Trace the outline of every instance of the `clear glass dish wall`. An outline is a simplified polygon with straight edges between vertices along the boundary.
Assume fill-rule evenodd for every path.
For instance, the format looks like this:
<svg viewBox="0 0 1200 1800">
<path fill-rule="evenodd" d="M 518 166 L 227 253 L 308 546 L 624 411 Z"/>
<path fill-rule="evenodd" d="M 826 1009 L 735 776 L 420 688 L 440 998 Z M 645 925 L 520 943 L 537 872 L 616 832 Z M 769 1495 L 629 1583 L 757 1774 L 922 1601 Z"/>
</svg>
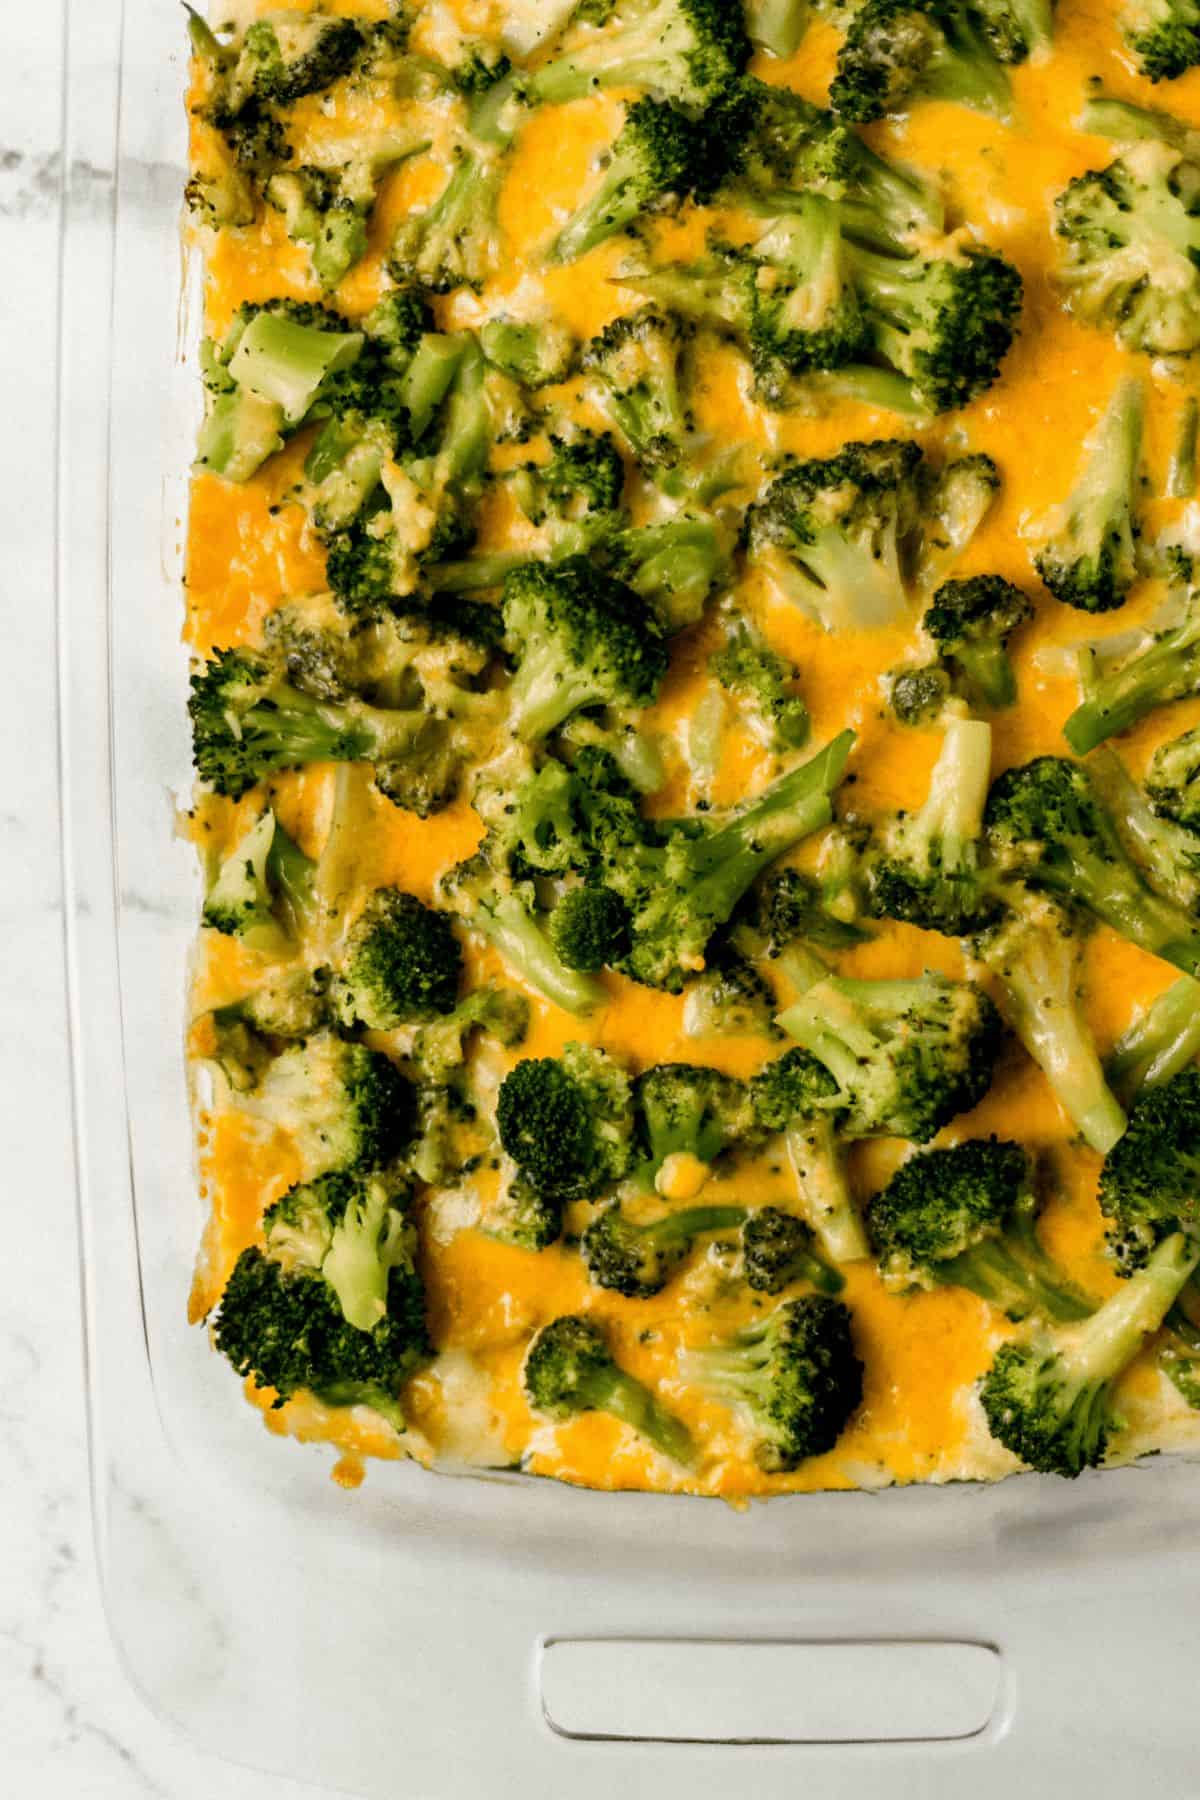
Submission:
<svg viewBox="0 0 1200 1800">
<path fill-rule="evenodd" d="M 144 1696 L 211 1750 L 367 1795 L 499 1799 L 568 1783 L 573 1800 L 607 1795 L 614 1781 L 723 1800 L 733 1782 L 770 1800 L 809 1782 L 831 1800 L 886 1783 L 892 1795 L 925 1795 L 969 1781 L 978 1800 L 1026 1786 L 1114 1796 L 1153 1778 L 1169 1793 L 1193 1789 L 1197 1469 L 1175 1461 L 1064 1485 L 1024 1477 L 996 1488 L 801 1497 L 739 1515 L 715 1503 L 587 1494 L 516 1479 L 461 1480 L 379 1465 L 353 1496 L 330 1484 L 328 1454 L 269 1437 L 184 1311 L 200 1224 L 182 1065 L 184 969 L 197 904 L 191 853 L 173 837 L 172 808 L 189 777 L 179 579 L 185 476 L 196 413 L 196 294 L 188 291 L 176 233 L 184 147 L 185 32 L 172 0 L 76 0 L 70 11 L 62 329 L 59 594 L 65 868 L 97 1542 L 112 1632 Z M 952 1638 L 995 1643 L 1004 1655 L 1004 1697 L 988 1730 L 960 1744 L 734 1745 L 568 1742 L 549 1730 L 538 1697 L 539 1646 L 564 1635 L 765 1640 Z"/>
</svg>

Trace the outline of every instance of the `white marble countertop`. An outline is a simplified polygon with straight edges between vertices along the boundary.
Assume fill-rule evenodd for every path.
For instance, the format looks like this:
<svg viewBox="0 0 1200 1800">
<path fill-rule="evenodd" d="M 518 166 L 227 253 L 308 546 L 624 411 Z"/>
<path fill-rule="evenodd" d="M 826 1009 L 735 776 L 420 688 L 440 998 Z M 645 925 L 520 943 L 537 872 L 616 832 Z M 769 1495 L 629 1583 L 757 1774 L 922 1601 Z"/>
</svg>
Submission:
<svg viewBox="0 0 1200 1800">
<path fill-rule="evenodd" d="M 0 440 L 0 659 L 12 675 L 0 721 L 0 763 L 11 775 L 0 804 L 0 1100 L 5 1142 L 6 1249 L 0 1272 L 0 1789 L 24 1800 L 130 1800 L 143 1794 L 190 1800 L 295 1800 L 314 1789 L 231 1768 L 182 1742 L 142 1704 L 119 1666 L 102 1617 L 91 1540 L 62 961 L 54 722 L 52 478 L 60 48 L 58 7 L 28 9 L 0 67 L 0 256 L 5 272 L 0 331 L 8 419 Z"/>
</svg>

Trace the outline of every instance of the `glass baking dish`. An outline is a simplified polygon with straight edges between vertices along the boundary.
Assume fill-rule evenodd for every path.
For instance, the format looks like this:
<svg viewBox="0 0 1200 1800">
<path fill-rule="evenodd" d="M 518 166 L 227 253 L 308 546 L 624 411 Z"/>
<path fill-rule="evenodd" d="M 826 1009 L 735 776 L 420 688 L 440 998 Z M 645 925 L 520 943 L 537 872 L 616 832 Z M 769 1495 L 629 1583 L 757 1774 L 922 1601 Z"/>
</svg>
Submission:
<svg viewBox="0 0 1200 1800">
<path fill-rule="evenodd" d="M 362 1490 L 347 1495 L 329 1481 L 331 1454 L 270 1437 L 184 1310 L 201 1225 L 182 1061 L 185 964 L 198 900 L 191 851 L 173 835 L 173 806 L 190 781 L 179 580 L 186 473 L 198 403 L 192 351 L 197 302 L 179 251 L 185 32 L 170 0 L 78 0 L 70 7 L 61 355 L 58 596 L 66 903 L 96 1534 L 111 1631 L 145 1698 L 213 1752 L 360 1794 L 445 1800 L 569 1790 L 574 1800 L 630 1789 L 726 1798 L 732 1784 L 770 1800 L 811 1782 L 823 1796 L 924 1795 L 966 1782 L 978 1800 L 1015 1790 L 1124 1794 L 1132 1781 L 1179 1794 L 1194 1786 L 1193 1621 L 1200 1566 L 1195 1530 L 1200 1471 L 1176 1458 L 1064 1485 L 1027 1476 L 998 1486 L 798 1497 L 739 1514 L 715 1502 L 585 1493 L 517 1477 L 458 1479 L 403 1465 L 374 1465 Z M 988 1707 L 956 1736 L 899 1742 L 866 1704 L 856 1727 L 856 1643 L 921 1668 L 913 1643 L 993 1646 L 1001 1660 Z M 612 1649 L 588 1680 L 613 1687 L 550 1700 L 546 1655 L 563 1643 Z M 711 1728 L 670 1726 L 673 1701 L 701 1695 L 702 1665 L 748 1709 L 749 1727 L 726 1726 L 717 1689 Z M 780 1662 L 770 1731 L 753 1726 L 764 1645 L 805 1653 Z M 837 1731 L 804 1712 L 805 1689 L 819 1666 L 840 1689 Z M 554 1656 L 555 1681 L 595 1660 Z M 621 1672 L 642 1690 L 622 1713 Z"/>
</svg>

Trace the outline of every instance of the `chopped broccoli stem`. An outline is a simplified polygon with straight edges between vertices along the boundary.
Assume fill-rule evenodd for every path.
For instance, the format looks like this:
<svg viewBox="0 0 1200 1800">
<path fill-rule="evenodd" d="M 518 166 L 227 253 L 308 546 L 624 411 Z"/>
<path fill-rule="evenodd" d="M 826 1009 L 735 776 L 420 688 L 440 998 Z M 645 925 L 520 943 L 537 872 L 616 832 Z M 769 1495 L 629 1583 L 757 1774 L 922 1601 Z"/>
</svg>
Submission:
<svg viewBox="0 0 1200 1800">
<path fill-rule="evenodd" d="M 1108 1063 L 1109 1081 L 1125 1103 L 1131 1103 L 1142 1091 L 1167 1081 L 1200 1059 L 1200 983 L 1185 975 L 1168 987 L 1138 1015 L 1116 1043 Z"/>
<path fill-rule="evenodd" d="M 1200 431 L 1200 400 L 1189 394 L 1180 410 L 1165 490 L 1169 497 L 1187 500 L 1195 498 L 1197 482 L 1197 442 Z"/>
<path fill-rule="evenodd" d="M 650 1298 L 666 1286 L 690 1252 L 697 1237 L 738 1228 L 745 1218 L 745 1208 L 734 1206 L 700 1206 L 674 1211 L 649 1224 L 636 1224 L 630 1220 L 617 1200 L 609 1204 L 585 1230 L 580 1248 L 592 1283 L 631 1298 Z"/>
<path fill-rule="evenodd" d="M 966 1140 L 949 1148 L 929 1150 L 902 1164 L 885 1188 L 873 1198 L 868 1211 L 868 1227 L 885 1283 L 901 1292 L 913 1287 L 961 1286 L 1018 1321 L 1032 1313 L 1060 1323 L 1087 1318 L 1094 1305 L 1068 1282 L 1043 1251 L 1036 1232 L 1037 1202 L 1032 1190 L 1028 1157 L 1020 1145 L 991 1138 Z"/>
<path fill-rule="evenodd" d="M 684 1375 L 748 1414 L 755 1432 L 757 1461 L 767 1471 L 788 1471 L 833 1448 L 862 1397 L 862 1365 L 854 1351 L 850 1314 L 842 1302 L 823 1293 L 783 1302 L 775 1310 L 725 1341 L 690 1353 L 681 1363 Z"/>
<path fill-rule="evenodd" d="M 531 1407 L 557 1421 L 566 1421 L 583 1412 L 604 1411 L 631 1428 L 667 1457 L 688 1469 L 698 1460 L 698 1449 L 683 1423 L 664 1409 L 651 1392 L 616 1363 L 599 1328 L 585 1318 L 567 1315 L 547 1323 L 533 1338 L 524 1364 L 523 1385 Z"/>
<path fill-rule="evenodd" d="M 280 408 L 283 424 L 294 427 L 305 417 L 323 381 L 354 364 L 362 350 L 363 333 L 331 330 L 301 322 L 286 313 L 263 308 L 246 325 L 228 365 L 229 378 L 235 385 Z"/>
<path fill-rule="evenodd" d="M 1090 1147 L 1104 1154 L 1111 1149 L 1126 1128 L 1125 1114 L 1108 1085 L 1092 1035 L 1083 1016 L 1079 998 L 1079 940 L 1067 915 L 1041 895 L 1017 894 L 1016 909 L 975 943 L 976 953 L 1001 983 L 1003 1013 L 1026 1049 L 1047 1078 L 1065 1112 Z"/>
<path fill-rule="evenodd" d="M 1061 523 L 1034 558 L 1040 576 L 1055 597 L 1086 612 L 1104 612 L 1122 605 L 1136 576 L 1134 502 L 1141 451 L 1144 399 L 1142 383 L 1134 378 L 1122 378 L 1088 447 L 1082 472 L 1063 509 Z"/>
<path fill-rule="evenodd" d="M 745 0 L 747 31 L 753 44 L 776 58 L 789 58 L 796 52 L 805 33 L 811 14 L 810 0 Z"/>
<path fill-rule="evenodd" d="M 1147 776 L 1147 792 L 1143 792 L 1114 751 L 1106 745 L 1092 755 L 1087 769 L 1133 862 L 1155 892 L 1172 901 L 1189 913 L 1200 911 L 1200 838 L 1159 804 L 1159 796 L 1154 786 L 1156 762 L 1153 758 Z"/>
<path fill-rule="evenodd" d="M 1035 1470 L 1071 1478 L 1103 1462 L 1117 1421 L 1113 1389 L 1150 1334 L 1159 1328 L 1200 1259 L 1200 1244 L 1177 1232 L 1160 1243 L 1147 1263 L 1121 1290 L 1082 1324 L 1001 1347 L 982 1385 L 981 1398 L 990 1431 L 997 1440 Z"/>
<path fill-rule="evenodd" d="M 1200 926 L 1182 908 L 1154 892 L 1131 862 L 1109 813 L 1100 802 L 1085 768 L 1065 759 L 1043 756 L 1024 766 L 1008 770 L 993 784 L 985 817 L 985 828 L 994 861 L 1002 871 L 1081 906 L 1133 943 L 1191 973 L 1200 968 Z"/>
</svg>

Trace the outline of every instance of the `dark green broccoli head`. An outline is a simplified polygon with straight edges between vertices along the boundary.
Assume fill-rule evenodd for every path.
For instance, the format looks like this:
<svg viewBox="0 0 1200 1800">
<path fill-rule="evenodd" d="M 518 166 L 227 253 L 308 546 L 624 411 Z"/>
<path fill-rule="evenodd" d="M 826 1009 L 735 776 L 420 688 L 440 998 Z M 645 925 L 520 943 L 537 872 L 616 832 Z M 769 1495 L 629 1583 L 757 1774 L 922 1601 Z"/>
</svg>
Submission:
<svg viewBox="0 0 1200 1800">
<path fill-rule="evenodd" d="M 538 1191 L 564 1198 L 594 1195 L 622 1177 L 629 1167 L 633 1125 L 630 1086 L 622 1067 L 600 1050 L 571 1043 L 560 1058 L 527 1059 L 517 1063 L 501 1083 L 497 1103 L 497 1128 L 503 1148 Z"/>
<path fill-rule="evenodd" d="M 547 735 L 581 707 L 597 705 L 642 706 L 653 702 L 667 666 L 667 651 L 634 592 L 597 570 L 585 558 L 571 558 L 551 567 L 531 563 L 511 572 L 504 583 L 503 613 L 509 642 L 519 663 L 511 688 L 513 729 L 528 740 Z"/>
<path fill-rule="evenodd" d="M 618 511 L 625 482 L 625 466 L 611 433 L 580 430 L 569 437 L 550 436 L 551 455 L 548 461 L 519 471 L 516 479 L 518 500 L 534 524 L 543 524 L 549 516 L 560 521 L 576 522 L 594 515 Z"/>
<path fill-rule="evenodd" d="M 407 1216 L 407 1194 L 392 1182 L 337 1173 L 292 1189 L 268 1210 L 263 1221 L 265 1247 L 243 1251 L 226 1287 L 214 1327 L 215 1344 L 239 1373 L 276 1390 L 278 1405 L 303 1388 L 330 1406 L 368 1405 L 402 1430 L 404 1422 L 398 1395 L 401 1386 L 430 1353 L 422 1285 L 413 1264 L 414 1232 Z"/>
<path fill-rule="evenodd" d="M 848 948 L 865 940 L 869 934 L 860 927 L 830 912 L 822 884 L 809 874 L 793 868 L 773 869 L 749 894 L 735 917 L 734 934 L 738 943 L 772 960 L 780 959 L 793 945 L 809 943 L 833 949 Z"/>
<path fill-rule="evenodd" d="M 705 135 L 674 106 L 643 97 L 630 105 L 624 126 L 612 146 L 599 188 L 567 221 L 555 241 L 552 254 L 560 262 L 573 261 L 664 204 L 669 197 L 680 198 L 706 177 Z"/>
<path fill-rule="evenodd" d="M 473 98 L 485 93 L 509 74 L 512 65 L 508 57 L 498 47 L 477 40 L 464 42 L 460 47 L 459 57 L 451 71 L 452 80 L 460 93 Z"/>
<path fill-rule="evenodd" d="M 895 670 L 888 678 L 887 693 L 890 707 L 897 720 L 906 726 L 919 727 L 935 723 L 943 714 L 952 692 L 949 673 L 937 664 Z"/>
<path fill-rule="evenodd" d="M 615 1200 L 588 1225 L 582 1237 L 581 1252 L 591 1280 L 597 1285 L 631 1298 L 649 1298 L 662 1290 L 688 1256 L 698 1236 L 731 1229 L 741 1224 L 745 1214 L 741 1207 L 715 1206 L 685 1208 L 646 1224 L 635 1223 Z"/>
<path fill-rule="evenodd" d="M 946 1149 L 936 1149 L 908 1159 L 871 1203 L 867 1217 L 873 1243 L 884 1271 L 909 1282 L 923 1270 L 952 1260 L 1000 1231 L 1027 1185 L 1029 1176 L 1026 1154 L 1018 1144 L 991 1139 L 971 1139 Z"/>
<path fill-rule="evenodd" d="M 746 1084 L 715 1069 L 680 1063 L 656 1064 L 637 1079 L 634 1091 L 646 1164 L 644 1174 L 649 1185 L 670 1156 L 689 1155 L 708 1165 L 724 1152 L 752 1137 L 757 1123 Z"/>
<path fill-rule="evenodd" d="M 307 1176 L 335 1169 L 372 1169 L 382 1167 L 399 1155 L 411 1138 L 414 1122 L 414 1093 L 410 1083 L 388 1056 L 321 1030 L 272 1061 L 253 1094 L 243 1103 L 248 1111 L 289 1134 L 297 1145 Z"/>
<path fill-rule="evenodd" d="M 374 892 L 351 928 L 333 989 L 333 1002 L 343 1023 L 384 1030 L 454 1012 L 462 970 L 462 952 L 448 916 L 427 906 L 411 894 L 395 888 L 383 888 Z"/>
<path fill-rule="evenodd" d="M 1102 1210 L 1113 1222 L 1113 1233 L 1126 1268 L 1142 1261 L 1158 1240 L 1181 1229 L 1194 1234 L 1200 1227 L 1200 1071 L 1189 1067 L 1169 1080 L 1147 1090 L 1133 1110 L 1126 1133 L 1109 1153 L 1102 1168 L 1099 1193 Z"/>
<path fill-rule="evenodd" d="M 749 704 L 764 727 L 772 747 L 781 751 L 800 747 L 806 742 L 810 727 L 809 713 L 802 697 L 794 688 L 798 672 L 746 626 L 740 622 L 720 648 L 710 657 L 709 668 L 719 683 L 738 700 Z"/>
<path fill-rule="evenodd" d="M 1007 113 L 1010 95 L 1007 77 L 974 14 L 948 0 L 868 0 L 853 15 L 837 61 L 837 70 L 830 88 L 830 105 L 846 118 L 864 123 L 903 111 L 922 98 L 951 100 L 1001 117 Z"/>
<path fill-rule="evenodd" d="M 640 463 L 649 471 L 670 469 L 678 462 L 692 421 L 680 385 L 680 360 L 691 339 L 691 328 L 678 317 L 648 306 L 618 317 L 587 345 L 582 360 L 583 371 L 596 377 L 608 392 L 613 415 Z"/>
<path fill-rule="evenodd" d="M 827 1293 L 838 1293 L 844 1285 L 844 1278 L 817 1253 L 815 1234 L 801 1217 L 766 1205 L 751 1213 L 743 1226 L 741 1236 L 744 1275 L 748 1286 L 754 1291 L 777 1294 L 793 1282 L 804 1281 Z"/>
<path fill-rule="evenodd" d="M 586 885 L 568 891 L 552 912 L 550 926 L 551 941 L 559 957 L 568 968 L 586 973 L 595 973 L 607 966 L 615 965 L 627 954 L 629 947 L 629 913 L 624 900 L 609 887 Z"/>
<path fill-rule="evenodd" d="M 684 1425 L 661 1407 L 652 1394 L 617 1364 L 600 1329 L 585 1318 L 568 1315 L 552 1320 L 535 1335 L 526 1357 L 523 1376 L 524 1390 L 531 1406 L 556 1421 L 565 1421 L 583 1412 L 605 1411 L 633 1428 L 669 1458 L 686 1467 L 696 1460 L 696 1448 Z"/>
<path fill-rule="evenodd" d="M 994 708 L 1011 705 L 1016 697 L 1016 682 L 1006 649 L 1010 636 L 1034 614 L 1031 601 L 1023 591 L 999 575 L 982 575 L 943 583 L 937 590 L 921 622 L 941 654 L 959 674 L 970 700 Z"/>
<path fill-rule="evenodd" d="M 792 1048 L 766 1065 L 750 1082 L 750 1095 L 756 1118 L 765 1129 L 774 1132 L 786 1131 L 794 1122 L 824 1116 L 836 1119 L 841 1109 L 841 1091 L 834 1077 L 817 1058 L 802 1048 Z"/>
<path fill-rule="evenodd" d="M 1195 0 L 1128 0 L 1118 15 L 1124 42 L 1136 59 L 1141 73 L 1153 82 L 1176 79 L 1200 62 L 1200 9 Z"/>
<path fill-rule="evenodd" d="M 850 1312 L 840 1301 L 822 1293 L 782 1303 L 766 1318 L 750 1326 L 725 1343 L 692 1353 L 687 1362 L 688 1372 L 719 1397 L 747 1409 L 755 1429 L 757 1460 L 766 1471 L 790 1471 L 808 1458 L 831 1451 L 862 1398 L 862 1365 L 854 1350 Z"/>
<path fill-rule="evenodd" d="M 563 1200 L 560 1195 L 548 1193 L 528 1178 L 523 1171 L 518 1170 L 507 1183 L 496 1204 L 488 1210 L 485 1223 L 488 1234 L 517 1248 L 539 1252 L 558 1240 L 562 1234 Z"/>
<path fill-rule="evenodd" d="M 233 94 L 275 106 L 288 106 L 305 95 L 325 89 L 351 69 L 363 46 L 362 30 L 354 20 L 321 14 L 283 11 L 269 14 L 253 22 L 245 31 L 230 85 Z"/>
<path fill-rule="evenodd" d="M 871 320 L 875 349 L 909 382 L 920 405 L 936 413 L 964 406 L 994 383 L 1013 340 L 1022 305 L 1023 285 L 1019 271 L 1002 257 L 984 248 L 954 244 L 937 254 L 916 253 L 902 259 L 855 247 L 850 254 L 850 267 L 859 295 Z"/>
<path fill-rule="evenodd" d="M 1152 756 L 1146 780 L 1146 789 L 1156 812 L 1190 831 L 1200 833 L 1200 728 L 1193 729 L 1159 746 Z"/>
<path fill-rule="evenodd" d="M 820 1062 L 837 1082 L 845 1110 L 842 1128 L 849 1137 L 892 1135 L 926 1143 L 952 1118 L 976 1105 L 990 1084 L 1003 1030 L 995 1006 L 975 984 L 954 982 L 930 972 L 916 980 L 870 981 L 830 978 L 817 984 L 780 1017 L 781 1026 Z"/>
<path fill-rule="evenodd" d="M 1064 252 L 1060 276 L 1073 309 L 1090 322 L 1108 326 L 1126 348 L 1153 356 L 1186 355 L 1200 347 L 1200 220 L 1196 205 L 1197 166 L 1186 153 L 1163 142 L 1143 141 L 1103 169 L 1090 171 L 1073 179 L 1055 201 L 1055 232 Z"/>
</svg>

